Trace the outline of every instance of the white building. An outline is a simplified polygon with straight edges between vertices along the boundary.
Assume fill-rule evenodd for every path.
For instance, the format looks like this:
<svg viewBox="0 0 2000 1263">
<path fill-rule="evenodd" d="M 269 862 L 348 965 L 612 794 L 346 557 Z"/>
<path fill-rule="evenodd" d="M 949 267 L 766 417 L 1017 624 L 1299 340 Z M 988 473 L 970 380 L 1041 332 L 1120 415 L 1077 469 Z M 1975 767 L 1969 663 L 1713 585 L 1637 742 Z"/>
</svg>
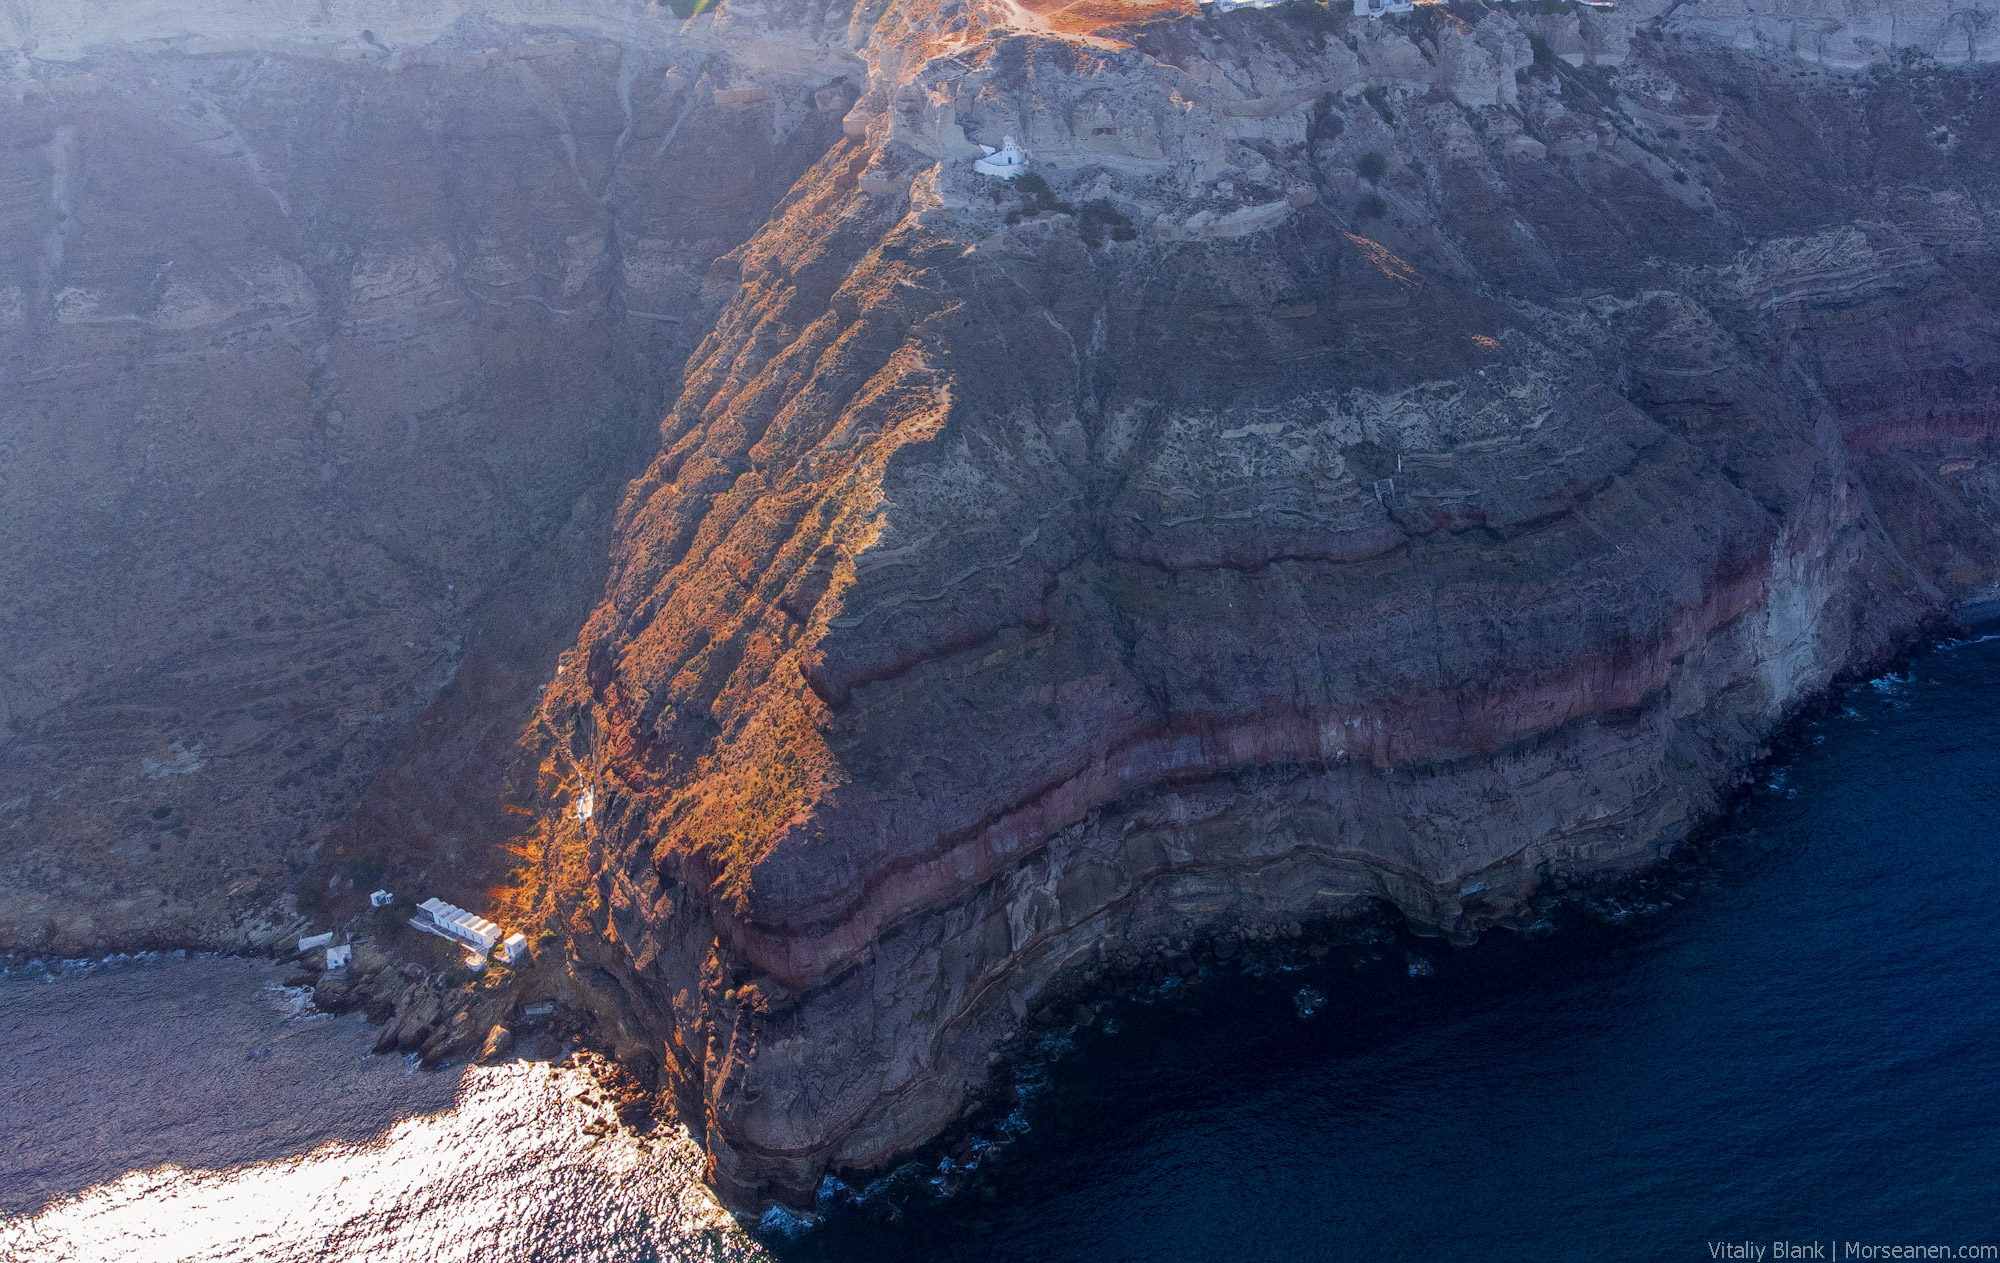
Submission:
<svg viewBox="0 0 2000 1263">
<path fill-rule="evenodd" d="M 331 944 L 334 936 L 333 932 L 326 932 L 321 934 L 303 937 L 299 941 L 299 950 L 302 952 L 311 950 Z"/>
<path fill-rule="evenodd" d="M 421 914 L 410 922 L 414 927 L 465 943 L 481 954 L 490 953 L 503 936 L 500 928 L 490 921 L 434 897 L 418 904 Z"/>
<path fill-rule="evenodd" d="M 1388 13 L 1405 13 L 1413 11 L 1415 7 L 1414 0 L 1353 0 L 1354 15 L 1372 18 L 1378 18 Z"/>
<path fill-rule="evenodd" d="M 327 948 L 325 959 L 325 969 L 329 974 L 345 970 L 351 963 L 353 949 L 351 945 L 340 945 Z"/>
<path fill-rule="evenodd" d="M 594 787 L 586 787 L 576 802 L 575 811 L 579 823 L 586 824 L 590 821 L 594 812 Z"/>
<path fill-rule="evenodd" d="M 982 145 L 987 155 L 975 161 L 974 168 L 977 173 L 1003 179 L 1013 179 L 1026 171 L 1027 163 L 1013 136 L 1008 135 L 1003 138 L 1003 144 L 998 150 Z"/>
<path fill-rule="evenodd" d="M 528 949 L 528 941 L 523 934 L 516 932 L 507 935 L 500 944 L 499 958 L 504 964 L 512 965 L 526 956 Z"/>
<path fill-rule="evenodd" d="M 394 900 L 394 894 L 386 890 L 377 890 L 370 895 L 371 906 L 378 908 L 392 904 Z"/>
</svg>

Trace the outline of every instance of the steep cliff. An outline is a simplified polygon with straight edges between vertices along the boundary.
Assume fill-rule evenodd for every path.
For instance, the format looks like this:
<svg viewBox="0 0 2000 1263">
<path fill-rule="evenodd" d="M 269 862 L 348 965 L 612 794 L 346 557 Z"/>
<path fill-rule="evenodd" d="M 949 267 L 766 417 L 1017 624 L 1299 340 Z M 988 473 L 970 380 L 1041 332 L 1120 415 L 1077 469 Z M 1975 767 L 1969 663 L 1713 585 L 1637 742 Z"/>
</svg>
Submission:
<svg viewBox="0 0 2000 1263">
<path fill-rule="evenodd" d="M 529 983 L 595 1015 L 596 1037 L 684 1106 L 730 1205 L 807 1204 L 823 1175 L 880 1172 L 978 1105 L 1000 1048 L 1074 992 L 1206 934 L 1277 935 L 1384 904 L 1454 942 L 1511 922 L 1545 892 L 1653 864 L 1708 815 L 1790 708 L 1998 581 L 1995 28 L 1957 0 L 1450 4 L 1371 23 L 1311 2 L 1216 15 L 1179 0 L 907 0 L 849 6 L 728 0 L 688 19 L 637 0 L 280 0 L 276 3 L 22 0 L 0 16 L 0 497 L 12 529 L 0 537 L 0 949 L 265 942 L 297 918 L 347 919 L 378 871 L 556 931 Z M 459 998 L 432 987 L 384 1038 L 443 1050 Z M 1035 178 L 990 181 L 970 162 L 1012 134 Z"/>
<path fill-rule="evenodd" d="M 878 1172 L 978 1104 L 996 1048 L 1070 989 L 1204 933 L 1275 934 L 1386 901 L 1422 930 L 1462 941 L 1517 914 L 1540 890 L 1654 863 L 1703 819 L 1789 708 L 1995 581 L 1995 334 L 1992 73 L 1908 48 L 1867 76 L 1826 73 L 1726 6 L 1452 6 L 1371 24 L 1307 5 L 1233 14 L 944 4 L 895 7 L 861 46 L 870 74 L 839 142 L 729 262 L 734 293 L 689 365 L 655 460 L 626 496 L 608 591 L 542 702 L 540 830 L 522 895 L 567 924 L 576 984 L 631 1062 L 658 1069 L 703 1126 L 726 1200 L 807 1205 L 822 1175 Z M 1003 186 L 971 172 L 970 157 L 1016 135 L 1046 187 Z"/>
</svg>

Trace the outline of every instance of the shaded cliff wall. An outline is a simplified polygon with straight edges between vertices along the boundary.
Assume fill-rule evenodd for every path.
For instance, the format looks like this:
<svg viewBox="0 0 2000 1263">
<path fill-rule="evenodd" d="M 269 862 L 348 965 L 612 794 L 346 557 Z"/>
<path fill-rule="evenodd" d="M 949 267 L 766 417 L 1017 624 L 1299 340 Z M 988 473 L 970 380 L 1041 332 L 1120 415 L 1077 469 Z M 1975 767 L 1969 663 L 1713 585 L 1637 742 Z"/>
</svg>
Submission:
<svg viewBox="0 0 2000 1263">
<path fill-rule="evenodd" d="M 754 231 L 775 199 L 839 132 L 838 66 L 801 53 L 761 91 L 745 91 L 713 21 L 704 40 L 642 4 L 511 10 L 444 5 L 226 6 L 198 17 L 156 6 L 16 5 L 0 114 L 0 497 L 8 524 L 0 549 L 0 944 L 24 948 L 239 942 L 273 933 L 308 898 L 389 865 L 410 880 L 431 863 L 476 883 L 489 854 L 494 778 L 549 665 L 601 588 L 609 518 L 714 307 L 702 298 L 711 263 Z M 361 829 L 353 814 L 393 750 L 400 783 L 380 786 Z"/>
<path fill-rule="evenodd" d="M 576 989 L 631 1060 L 657 1068 L 701 1117 L 725 1199 L 807 1205 L 822 1174 L 877 1172 L 976 1104 L 996 1048 L 1072 984 L 1219 928 L 1267 934 L 1383 899 L 1422 930 L 1461 939 L 1516 915 L 1539 890 L 1652 863 L 1709 813 L 1788 708 L 1996 580 L 1990 438 L 1996 388 L 1989 72 L 1800 79 L 1796 61 L 1729 55 L 1707 40 L 1635 27 L 1611 64 L 1534 64 L 1531 14 L 1349 26 L 1276 10 L 1133 34 L 1144 54 L 1020 35 L 928 63 L 906 42 L 849 117 L 859 123 L 740 254 L 741 286 L 693 360 L 655 462 L 628 495 L 609 590 L 543 703 L 542 860 L 577 956 Z M 1001 130 L 1029 135 L 1051 202 L 979 183 L 954 152 Z M 586 827 L 567 811 L 586 786 L 599 806 Z"/>
</svg>

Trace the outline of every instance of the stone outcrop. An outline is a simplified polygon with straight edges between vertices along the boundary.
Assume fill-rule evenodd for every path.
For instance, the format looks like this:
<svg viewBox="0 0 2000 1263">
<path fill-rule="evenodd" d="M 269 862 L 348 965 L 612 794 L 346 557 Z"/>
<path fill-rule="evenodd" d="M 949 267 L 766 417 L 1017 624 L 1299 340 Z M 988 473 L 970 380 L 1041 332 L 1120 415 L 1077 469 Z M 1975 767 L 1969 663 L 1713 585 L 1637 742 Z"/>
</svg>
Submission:
<svg viewBox="0 0 2000 1263">
<path fill-rule="evenodd" d="M 1992 128 L 1975 110 L 1984 71 L 1831 80 L 1731 51 L 1702 17 L 1451 10 L 1362 24 L 1281 9 L 1059 37 L 1030 25 L 954 41 L 950 8 L 908 10 L 861 49 L 871 73 L 837 143 L 730 263 L 733 295 L 691 363 L 653 464 L 627 494 L 607 595 L 548 689 L 540 719 L 543 906 L 568 920 L 577 983 L 626 1057 L 662 1076 L 703 1128 L 725 1199 L 807 1206 L 822 1176 L 877 1173 L 980 1104 L 995 1051 L 1059 998 L 1155 948 L 1218 932 L 1260 934 L 1386 901 L 1422 931 L 1464 942 L 1559 884 L 1655 863 L 1711 812 L 1784 715 L 1849 667 L 1874 660 L 1995 579 Z M 995 187 L 970 173 L 965 146 L 1019 136 L 1049 194 Z"/>
<path fill-rule="evenodd" d="M 1696 31 L 1741 50 L 1766 50 L 1845 70 L 1905 64 L 1914 56 L 1945 65 L 1978 65 L 2000 59 L 2000 12 L 1979 0 L 1779 0 L 1775 3 L 1758 3 L 1753 0 L 1703 0 L 1698 4 L 1671 6 L 1675 28 Z"/>
</svg>

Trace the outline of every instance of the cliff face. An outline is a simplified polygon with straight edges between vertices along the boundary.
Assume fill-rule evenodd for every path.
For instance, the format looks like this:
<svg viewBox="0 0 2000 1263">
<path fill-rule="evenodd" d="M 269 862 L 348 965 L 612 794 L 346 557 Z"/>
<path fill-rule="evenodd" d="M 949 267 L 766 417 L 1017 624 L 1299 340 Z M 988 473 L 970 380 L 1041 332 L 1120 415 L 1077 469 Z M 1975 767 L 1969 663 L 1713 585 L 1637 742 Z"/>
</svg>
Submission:
<svg viewBox="0 0 2000 1263">
<path fill-rule="evenodd" d="M 1513 917 L 1538 890 L 1655 861 L 1705 817 L 1789 707 L 1995 581 L 1995 352 L 1992 73 L 1925 63 L 1866 78 L 1822 73 L 1717 6 L 1632 5 L 1616 14 L 1465 8 L 1370 24 L 1300 7 L 1078 32 L 1078 8 L 977 10 L 899 7 L 862 48 L 871 73 L 838 143 L 731 261 L 734 292 L 691 362 L 653 464 L 626 496 L 608 591 L 542 703 L 541 897 L 568 920 L 578 985 L 632 1061 L 655 1065 L 700 1117 L 726 1200 L 806 1205 L 822 1174 L 880 1171 L 976 1103 L 996 1047 L 1069 986 L 1210 931 L 1276 934 L 1380 900 L 1455 941 Z M 1005 188 L 971 173 L 969 156 L 1017 135 L 1050 189 Z"/>
<path fill-rule="evenodd" d="M 71 952 L 164 943 L 237 944 L 275 935 L 304 899 L 342 901 L 384 861 L 441 889 L 474 886 L 494 862 L 499 771 L 551 664 L 602 590 L 610 515 L 719 299 L 702 297 L 712 261 L 750 235 L 785 188 L 840 134 L 842 53 L 818 63 L 807 34 L 757 43 L 777 88 L 732 96 L 731 34 L 711 20 L 701 39 L 644 5 L 44 3 L 27 0 L 0 18 L 0 623 L 0 947 Z"/>
<path fill-rule="evenodd" d="M 23 0 L 0 15 L 0 405 L 0 719 L 0 947 L 65 950 L 269 940 L 302 911 L 337 923 L 385 863 L 401 885 L 473 901 L 520 856 L 497 902 L 565 935 L 564 997 L 596 1012 L 601 1037 L 685 1104 L 731 1205 L 806 1204 L 822 1175 L 878 1172 L 975 1105 L 999 1046 L 1073 988 L 1214 931 L 1270 935 L 1386 901 L 1422 930 L 1463 942 L 1555 886 L 1651 864 L 1706 816 L 1789 707 L 2000 580 L 1993 87 L 2000 34 L 1953 0 L 1456 5 L 1371 23 L 1308 4 L 1206 17 L 1178 1 L 913 0 L 893 6 L 725 3 L 686 22 L 636 0 L 305 0 L 201 5 Z M 978 178 L 972 158 L 1017 136 L 1043 185 Z"/>
</svg>

